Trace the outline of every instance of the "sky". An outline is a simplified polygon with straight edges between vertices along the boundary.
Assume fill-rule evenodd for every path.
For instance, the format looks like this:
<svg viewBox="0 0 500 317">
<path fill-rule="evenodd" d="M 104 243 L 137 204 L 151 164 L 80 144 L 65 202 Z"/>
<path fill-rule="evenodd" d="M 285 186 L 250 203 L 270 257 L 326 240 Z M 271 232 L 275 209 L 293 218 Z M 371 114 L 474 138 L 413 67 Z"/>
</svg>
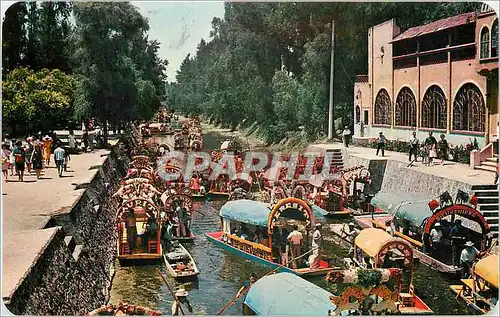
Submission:
<svg viewBox="0 0 500 317">
<path fill-rule="evenodd" d="M 222 18 L 224 14 L 224 2 L 220 1 L 201 1 L 197 2 L 191 1 L 131 1 L 136 6 L 137 6 L 142 15 L 148 19 L 150 27 L 149 33 L 149 38 L 158 40 L 160 44 L 159 56 L 163 59 L 167 59 L 169 63 L 167 70 L 168 82 L 175 81 L 175 76 L 179 67 L 187 54 L 194 55 L 197 46 L 202 38 L 208 41 L 213 17 L 218 17 Z M 1 1 L 2 17 L 2 21 L 6 10 L 15 1 Z"/>
</svg>

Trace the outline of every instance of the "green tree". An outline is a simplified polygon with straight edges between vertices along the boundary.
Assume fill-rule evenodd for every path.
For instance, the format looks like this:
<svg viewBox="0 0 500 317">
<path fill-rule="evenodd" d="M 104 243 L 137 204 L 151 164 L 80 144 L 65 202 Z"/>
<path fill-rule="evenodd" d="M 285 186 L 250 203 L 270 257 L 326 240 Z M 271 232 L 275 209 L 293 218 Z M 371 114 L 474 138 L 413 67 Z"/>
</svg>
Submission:
<svg viewBox="0 0 500 317">
<path fill-rule="evenodd" d="M 21 66 L 23 61 L 23 56 L 26 51 L 27 34 L 26 33 L 26 24 L 27 8 L 25 2 L 17 2 L 9 7 L 6 11 L 2 30 L 3 39 L 2 46 L 2 60 L 4 75 L 15 68 Z"/>
</svg>

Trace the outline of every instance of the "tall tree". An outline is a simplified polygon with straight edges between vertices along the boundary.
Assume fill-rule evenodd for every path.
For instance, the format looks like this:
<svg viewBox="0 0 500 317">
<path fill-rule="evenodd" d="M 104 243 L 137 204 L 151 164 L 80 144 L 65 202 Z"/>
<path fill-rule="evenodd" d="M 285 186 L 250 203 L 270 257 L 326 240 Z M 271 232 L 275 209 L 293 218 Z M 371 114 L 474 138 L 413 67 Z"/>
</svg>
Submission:
<svg viewBox="0 0 500 317">
<path fill-rule="evenodd" d="M 2 37 L 3 41 L 2 46 L 2 60 L 4 75 L 9 71 L 17 67 L 22 65 L 23 58 L 25 58 L 27 37 L 26 30 L 26 20 L 27 10 L 26 3 L 22 2 L 17 2 L 9 7 L 6 11 L 2 29 Z"/>
</svg>

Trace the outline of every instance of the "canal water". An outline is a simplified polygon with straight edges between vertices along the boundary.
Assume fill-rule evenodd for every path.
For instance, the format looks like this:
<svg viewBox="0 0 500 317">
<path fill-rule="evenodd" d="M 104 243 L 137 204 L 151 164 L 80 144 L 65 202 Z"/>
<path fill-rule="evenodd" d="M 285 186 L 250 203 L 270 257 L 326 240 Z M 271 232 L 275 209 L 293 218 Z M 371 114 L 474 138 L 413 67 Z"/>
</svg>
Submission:
<svg viewBox="0 0 500 317">
<path fill-rule="evenodd" d="M 191 284 L 184 285 L 189 294 L 189 299 L 193 307 L 193 315 L 214 315 L 232 299 L 252 271 L 259 276 L 265 275 L 270 270 L 252 262 L 233 255 L 219 248 L 207 240 L 204 234 L 208 232 L 219 230 L 219 221 L 218 212 L 223 203 L 222 201 L 206 201 L 204 202 L 195 202 L 193 207 L 197 212 L 193 213 L 192 230 L 196 237 L 194 243 L 184 244 L 195 260 L 200 271 L 198 278 Z M 121 300 L 132 304 L 145 306 L 160 310 L 163 314 L 170 315 L 173 302 L 172 296 L 156 270 L 160 269 L 171 287 L 176 288 L 180 285 L 166 275 L 165 266 L 120 267 L 117 261 L 115 277 L 112 285 L 110 303 L 116 303 Z M 438 315 L 475 314 L 475 311 L 469 308 L 461 301 L 457 301 L 449 286 L 452 282 L 448 280 L 442 275 L 421 264 L 415 267 L 414 283 L 417 295 Z M 334 259 L 334 264 L 338 264 L 346 256 L 348 251 L 345 245 L 340 246 L 333 243 L 327 243 L 324 253 Z M 218 133 L 204 130 L 205 149 L 217 149 L 225 136 Z M 326 282 L 323 278 L 317 277 L 309 280 L 326 290 L 336 293 L 335 286 Z M 224 314 L 229 315 L 242 315 L 242 299 L 238 299 Z M 324 232 L 325 237 L 338 241 L 331 232 Z M 330 223 L 339 223 L 347 220 L 326 220 Z"/>
</svg>

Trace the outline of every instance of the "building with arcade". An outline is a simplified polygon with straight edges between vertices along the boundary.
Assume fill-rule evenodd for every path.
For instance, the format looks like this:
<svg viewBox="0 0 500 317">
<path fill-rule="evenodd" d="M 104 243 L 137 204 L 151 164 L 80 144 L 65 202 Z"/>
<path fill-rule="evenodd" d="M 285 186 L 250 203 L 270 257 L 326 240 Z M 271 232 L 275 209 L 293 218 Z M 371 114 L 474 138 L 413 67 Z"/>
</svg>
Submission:
<svg viewBox="0 0 500 317">
<path fill-rule="evenodd" d="M 357 75 L 354 90 L 354 138 L 375 137 L 382 131 L 389 139 L 408 139 L 413 131 L 417 131 L 418 136 L 421 140 L 427 136 L 428 131 L 433 131 L 438 138 L 440 134 L 445 134 L 448 141 L 454 145 L 467 143 L 476 138 L 481 149 L 498 138 L 498 18 L 495 12 L 486 5 L 480 11 L 461 14 L 403 31 L 398 27 L 393 19 L 372 27 L 368 31 L 368 75 Z"/>
</svg>

